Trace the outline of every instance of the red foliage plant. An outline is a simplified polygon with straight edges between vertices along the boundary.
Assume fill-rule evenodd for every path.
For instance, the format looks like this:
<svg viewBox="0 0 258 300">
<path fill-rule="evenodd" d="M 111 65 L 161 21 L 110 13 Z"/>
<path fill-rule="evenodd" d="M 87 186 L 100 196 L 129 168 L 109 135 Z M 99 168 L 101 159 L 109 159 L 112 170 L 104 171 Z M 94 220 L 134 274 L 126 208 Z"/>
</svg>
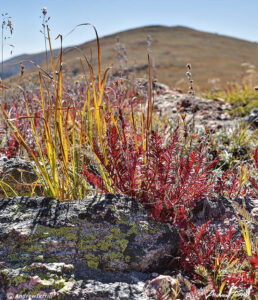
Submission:
<svg viewBox="0 0 258 300">
<path fill-rule="evenodd" d="M 196 202 L 209 193 L 214 183 L 212 176 L 212 171 L 219 159 L 209 163 L 207 158 L 208 156 L 204 147 L 201 143 L 195 150 L 191 146 L 187 151 L 184 142 L 179 140 L 178 128 L 177 128 L 168 139 L 165 127 L 165 134 L 160 134 L 156 131 L 152 131 L 146 147 L 142 144 L 143 138 L 142 133 L 137 134 L 132 129 L 134 127 L 124 121 L 121 110 L 120 112 L 120 122 L 115 126 L 111 121 L 107 122 L 107 126 L 105 138 L 105 151 L 107 159 L 104 158 L 97 144 L 94 144 L 93 149 L 96 155 L 104 167 L 112 181 L 112 188 L 116 191 L 135 197 L 147 208 L 152 216 L 159 222 L 168 222 L 173 223 L 178 226 L 184 226 L 187 218 L 190 216 L 190 212 L 195 206 Z M 91 173 L 92 172 L 86 166 L 84 175 L 92 182 L 94 181 L 100 189 L 105 191 L 103 179 Z"/>
<path fill-rule="evenodd" d="M 235 239 L 233 227 L 231 227 L 223 236 L 217 231 L 212 231 L 208 226 L 211 221 L 207 221 L 199 231 L 196 226 L 189 222 L 186 230 L 182 229 L 181 231 L 180 248 L 183 255 L 180 256 L 180 263 L 184 269 L 193 274 L 195 280 L 211 282 L 214 290 L 218 295 L 222 282 L 228 282 L 224 289 L 224 293 L 229 291 L 231 286 L 240 287 L 246 289 L 250 289 L 251 296 L 257 292 L 257 274 L 256 276 L 258 256 L 255 254 L 251 257 L 247 258 L 246 254 L 243 247 L 243 239 L 241 238 Z M 222 273 L 221 269 L 233 262 L 233 261 L 237 259 L 237 265 L 243 264 L 242 271 L 226 275 Z M 198 270 L 197 266 L 205 268 L 205 271 Z"/>
<path fill-rule="evenodd" d="M 235 241 L 233 238 L 235 232 L 232 226 L 230 228 L 223 236 L 217 231 L 208 230 L 208 226 L 211 221 L 208 221 L 199 229 L 193 224 L 189 222 L 188 225 L 188 229 L 181 229 L 180 249 L 184 254 L 181 258 L 181 264 L 187 271 L 194 272 L 195 266 L 199 265 L 203 266 L 208 270 L 214 270 L 214 265 L 216 256 L 220 262 L 227 257 L 232 256 L 241 250 L 239 246 L 243 243 L 242 237 Z M 241 253 L 244 255 L 244 252 Z"/>
</svg>

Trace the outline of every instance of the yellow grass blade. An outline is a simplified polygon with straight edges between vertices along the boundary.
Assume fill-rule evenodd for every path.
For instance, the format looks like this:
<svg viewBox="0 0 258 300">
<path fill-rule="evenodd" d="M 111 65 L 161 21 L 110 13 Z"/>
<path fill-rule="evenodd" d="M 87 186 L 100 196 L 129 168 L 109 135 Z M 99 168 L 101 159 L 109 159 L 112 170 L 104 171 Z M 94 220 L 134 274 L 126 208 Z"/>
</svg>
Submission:
<svg viewBox="0 0 258 300">
<path fill-rule="evenodd" d="M 4 185 L 8 187 L 15 195 L 16 196 L 18 196 L 18 194 L 10 185 L 5 182 L 1 180 L 0 181 L 0 185 L 2 189 L 3 190 L 6 197 L 8 198 L 10 195 L 8 195 L 8 194 L 3 186 Z"/>
<path fill-rule="evenodd" d="M 219 294 L 221 294 L 226 284 L 226 281 L 224 281 L 221 285 L 219 290 Z"/>
<path fill-rule="evenodd" d="M 250 256 L 252 255 L 252 247 L 249 236 L 247 225 L 244 217 L 245 228 L 237 212 L 235 212 L 241 227 L 243 236 L 245 241 L 246 251 L 247 251 L 247 255 Z"/>
<path fill-rule="evenodd" d="M 33 188 L 30 196 L 32 197 L 34 194 L 35 190 L 38 185 L 38 183 L 40 180 L 39 176 L 38 178 L 34 185 L 33 184 Z"/>
</svg>

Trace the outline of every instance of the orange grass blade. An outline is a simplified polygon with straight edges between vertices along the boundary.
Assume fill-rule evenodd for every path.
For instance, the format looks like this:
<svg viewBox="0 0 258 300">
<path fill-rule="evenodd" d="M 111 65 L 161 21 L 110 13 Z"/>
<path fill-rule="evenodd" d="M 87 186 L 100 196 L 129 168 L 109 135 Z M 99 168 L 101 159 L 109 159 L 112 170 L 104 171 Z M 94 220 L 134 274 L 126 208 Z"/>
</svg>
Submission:
<svg viewBox="0 0 258 300">
<path fill-rule="evenodd" d="M 9 89 L 9 88 L 1 84 L 0 83 L 0 88 L 5 89 Z"/>
</svg>

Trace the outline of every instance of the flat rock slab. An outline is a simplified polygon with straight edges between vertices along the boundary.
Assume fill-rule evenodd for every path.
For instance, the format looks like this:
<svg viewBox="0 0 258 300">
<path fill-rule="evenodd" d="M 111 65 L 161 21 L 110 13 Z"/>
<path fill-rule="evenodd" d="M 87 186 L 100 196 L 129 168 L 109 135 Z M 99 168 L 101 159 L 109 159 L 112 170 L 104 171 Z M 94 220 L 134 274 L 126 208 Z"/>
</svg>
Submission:
<svg viewBox="0 0 258 300">
<path fill-rule="evenodd" d="M 133 271 L 113 273 L 109 271 L 91 270 L 86 270 L 90 279 L 86 279 L 82 280 L 76 277 L 74 266 L 61 263 L 35 263 L 26 267 L 14 269 L 4 269 L 0 277 L 1 284 L 0 293 L 0 299 L 25 299 L 21 296 L 36 295 L 42 299 L 47 299 L 76 300 L 80 299 L 101 300 L 121 299 L 128 300 L 128 299 L 141 300 L 156 299 L 156 297 L 150 297 L 149 292 L 147 288 L 149 281 L 154 279 L 158 275 L 154 273 L 144 273 Z M 7 285 L 7 276 L 11 285 Z"/>
<path fill-rule="evenodd" d="M 40 197 L 12 197 L 0 200 L 0 288 L 7 290 L 11 287 L 17 289 L 21 283 L 26 283 L 30 288 L 33 282 L 38 289 L 45 284 L 44 290 L 50 291 L 54 287 L 55 291 L 75 287 L 79 280 L 94 280 L 94 272 L 98 271 L 115 273 L 120 272 L 158 272 L 166 269 L 166 265 L 177 251 L 179 238 L 176 231 L 171 225 L 157 223 L 148 213 L 136 199 L 121 195 L 108 194 L 71 202 L 60 202 L 56 199 Z M 57 276 L 50 272 L 39 271 L 38 266 L 53 264 L 55 271 L 59 263 L 63 264 L 64 271 L 60 272 L 58 280 L 53 279 Z M 64 279 L 61 274 L 68 274 Z"/>
</svg>

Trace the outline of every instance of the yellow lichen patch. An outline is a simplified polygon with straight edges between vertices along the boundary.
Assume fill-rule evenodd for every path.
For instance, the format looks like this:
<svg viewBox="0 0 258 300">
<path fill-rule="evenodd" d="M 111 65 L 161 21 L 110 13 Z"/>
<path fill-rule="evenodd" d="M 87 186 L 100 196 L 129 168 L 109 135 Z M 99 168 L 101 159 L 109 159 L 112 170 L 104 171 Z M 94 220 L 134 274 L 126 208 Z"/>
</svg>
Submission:
<svg viewBox="0 0 258 300">
<path fill-rule="evenodd" d="M 112 247 L 113 243 L 110 241 L 102 240 L 104 241 L 100 241 L 97 245 L 97 247 L 100 249 L 98 250 L 106 251 Z"/>
<path fill-rule="evenodd" d="M 120 229 L 117 227 L 115 227 L 111 229 L 110 232 L 111 232 L 115 235 L 113 236 L 117 236 L 121 235 Z"/>
<path fill-rule="evenodd" d="M 97 256 L 90 254 L 85 254 L 84 257 L 85 257 L 87 261 L 86 261 L 88 266 L 91 268 L 93 268 L 97 269 L 99 264 L 99 260 L 98 256 Z"/>
<path fill-rule="evenodd" d="M 130 262 L 131 258 L 131 257 L 127 255 L 126 257 L 125 255 L 125 260 L 128 264 Z"/>
<path fill-rule="evenodd" d="M 123 258 L 123 254 L 118 252 L 110 252 L 108 255 L 111 260 L 115 259 L 119 259 Z"/>
<path fill-rule="evenodd" d="M 137 234 L 135 235 L 139 234 L 138 227 L 138 225 L 134 222 L 132 222 L 128 224 L 131 226 L 131 227 L 128 232 L 128 235 Z"/>
<path fill-rule="evenodd" d="M 98 246 L 96 244 L 87 242 L 88 241 L 79 241 L 79 244 L 77 245 L 78 249 L 83 250 L 90 250 L 94 251 L 98 250 Z"/>
<path fill-rule="evenodd" d="M 74 227 L 68 227 L 54 228 L 48 227 L 41 225 L 39 225 L 37 229 L 36 234 L 39 235 L 43 234 L 46 236 L 58 236 L 56 237 L 62 236 L 66 238 L 67 239 L 76 239 L 77 236 L 75 231 Z"/>
<path fill-rule="evenodd" d="M 129 242 L 128 240 L 124 239 L 119 239 L 121 240 L 117 240 L 117 241 L 121 248 L 122 252 L 124 252 Z"/>
</svg>

